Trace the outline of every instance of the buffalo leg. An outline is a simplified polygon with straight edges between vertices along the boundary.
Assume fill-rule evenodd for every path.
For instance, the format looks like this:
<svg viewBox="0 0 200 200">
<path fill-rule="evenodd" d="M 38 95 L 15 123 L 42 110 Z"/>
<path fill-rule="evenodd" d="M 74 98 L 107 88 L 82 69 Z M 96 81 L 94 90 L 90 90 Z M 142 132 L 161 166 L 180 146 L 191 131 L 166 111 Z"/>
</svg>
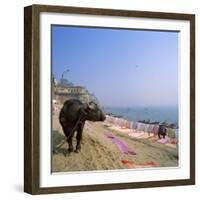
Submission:
<svg viewBox="0 0 200 200">
<path fill-rule="evenodd" d="M 67 128 L 64 127 L 63 130 L 65 134 L 65 135 L 67 138 L 68 147 L 68 151 L 71 152 L 73 151 L 73 146 L 72 141 L 74 133 L 71 133 L 71 129 Z"/>
<path fill-rule="evenodd" d="M 81 145 L 82 135 L 84 124 L 84 123 L 80 125 L 79 124 L 77 131 L 77 136 L 76 137 L 77 143 L 75 152 L 77 152 L 78 153 L 81 149 Z"/>
<path fill-rule="evenodd" d="M 166 133 L 165 134 L 164 132 L 163 137 L 165 140 Z"/>
<path fill-rule="evenodd" d="M 73 147 L 72 140 L 73 136 L 71 136 L 67 138 L 68 146 L 69 144 L 68 151 L 71 152 L 73 151 Z"/>
</svg>

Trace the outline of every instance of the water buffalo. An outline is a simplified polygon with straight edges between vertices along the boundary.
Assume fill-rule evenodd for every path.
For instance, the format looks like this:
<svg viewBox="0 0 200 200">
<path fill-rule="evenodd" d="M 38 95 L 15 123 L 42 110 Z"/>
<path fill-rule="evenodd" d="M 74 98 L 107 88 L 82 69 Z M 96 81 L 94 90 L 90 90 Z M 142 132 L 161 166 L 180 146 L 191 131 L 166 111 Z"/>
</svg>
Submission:
<svg viewBox="0 0 200 200">
<path fill-rule="evenodd" d="M 158 134 L 159 139 L 161 139 L 161 134 L 163 137 L 164 139 L 167 133 L 167 127 L 166 129 L 165 125 L 159 125 Z"/>
<path fill-rule="evenodd" d="M 93 121 L 104 121 L 106 117 L 102 111 L 96 103 L 92 101 L 88 103 L 83 103 L 80 101 L 76 99 L 72 99 L 65 101 L 65 102 L 60 112 L 59 119 L 59 121 L 61 125 L 65 135 L 67 137 L 67 141 L 69 146 L 68 151 L 71 152 L 73 151 L 73 147 L 72 140 L 73 137 L 75 132 L 77 132 L 76 138 L 77 142 L 76 148 L 75 152 L 79 152 L 81 148 L 81 144 L 82 134 L 84 126 L 86 120 Z"/>
</svg>

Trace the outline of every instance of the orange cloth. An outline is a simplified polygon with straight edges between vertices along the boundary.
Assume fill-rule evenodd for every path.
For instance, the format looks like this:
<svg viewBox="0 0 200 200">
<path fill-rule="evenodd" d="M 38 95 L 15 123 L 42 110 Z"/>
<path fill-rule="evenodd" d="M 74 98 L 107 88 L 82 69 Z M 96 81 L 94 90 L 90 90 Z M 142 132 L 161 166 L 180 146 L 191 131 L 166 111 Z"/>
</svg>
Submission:
<svg viewBox="0 0 200 200">
<path fill-rule="evenodd" d="M 133 168 L 134 166 L 134 162 L 132 161 L 126 160 L 122 160 L 122 163 L 128 167 L 129 168 Z"/>
<path fill-rule="evenodd" d="M 141 164 L 136 164 L 132 161 L 128 160 L 121 160 L 121 162 L 129 168 L 136 168 L 151 167 L 157 167 L 160 165 L 158 163 L 151 161 L 152 162 L 148 162 Z"/>
</svg>

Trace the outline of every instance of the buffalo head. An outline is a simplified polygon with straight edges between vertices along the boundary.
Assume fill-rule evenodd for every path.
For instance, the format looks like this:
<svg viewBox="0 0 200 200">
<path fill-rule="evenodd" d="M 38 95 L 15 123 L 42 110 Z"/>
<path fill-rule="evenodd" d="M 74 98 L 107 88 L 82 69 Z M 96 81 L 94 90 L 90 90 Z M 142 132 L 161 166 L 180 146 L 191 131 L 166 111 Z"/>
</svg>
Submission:
<svg viewBox="0 0 200 200">
<path fill-rule="evenodd" d="M 85 118 L 85 119 L 91 121 L 104 121 L 106 119 L 105 115 L 98 105 L 94 102 L 92 101 L 87 104 L 85 104 L 84 112 Z"/>
</svg>

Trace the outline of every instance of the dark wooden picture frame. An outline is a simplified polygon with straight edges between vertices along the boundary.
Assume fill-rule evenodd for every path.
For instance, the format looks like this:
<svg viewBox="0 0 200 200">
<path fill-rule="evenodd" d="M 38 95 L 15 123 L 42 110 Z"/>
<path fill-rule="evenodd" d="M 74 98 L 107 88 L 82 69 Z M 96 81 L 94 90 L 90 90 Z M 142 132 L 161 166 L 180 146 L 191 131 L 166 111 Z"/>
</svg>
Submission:
<svg viewBox="0 0 200 200">
<path fill-rule="evenodd" d="M 89 8 L 71 7 L 55 6 L 41 5 L 33 5 L 31 6 L 25 7 L 24 12 L 24 84 L 24 158 L 24 191 L 31 194 L 40 194 L 53 193 L 72 192 L 93 191 L 104 190 L 137 188 L 158 187 L 165 186 L 188 185 L 195 184 L 195 16 L 191 14 L 163 13 L 159 12 L 151 12 L 119 10 Z M 40 34 L 40 12 L 61 13 L 68 13 L 94 15 L 109 16 L 137 17 L 144 18 L 163 19 L 186 20 L 190 22 L 190 178 L 181 180 L 170 180 L 143 182 L 121 183 L 88 185 L 57 187 L 50 187 L 46 188 L 40 187 L 40 151 L 39 147 L 40 141 L 40 84 L 40 54 L 39 50 Z"/>
</svg>

